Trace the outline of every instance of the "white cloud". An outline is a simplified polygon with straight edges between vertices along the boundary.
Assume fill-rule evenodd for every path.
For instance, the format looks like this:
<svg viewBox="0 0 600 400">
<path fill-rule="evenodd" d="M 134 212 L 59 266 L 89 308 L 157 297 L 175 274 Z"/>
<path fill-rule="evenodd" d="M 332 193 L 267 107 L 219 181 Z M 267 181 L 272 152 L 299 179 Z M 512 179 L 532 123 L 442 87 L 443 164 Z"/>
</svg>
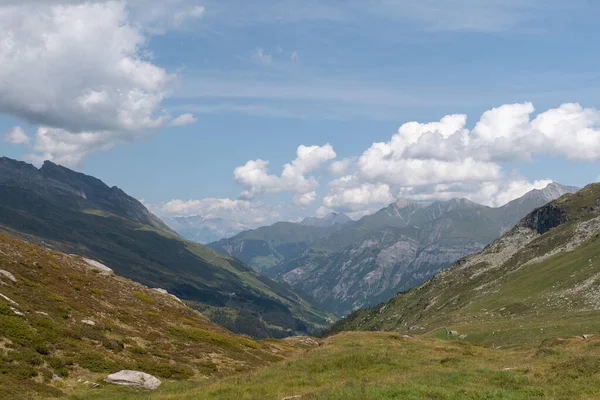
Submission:
<svg viewBox="0 0 600 400">
<path fill-rule="evenodd" d="M 296 195 L 294 198 L 294 202 L 299 205 L 303 207 L 306 207 L 313 203 L 317 200 L 318 196 L 315 190 L 310 192 Z"/>
<path fill-rule="evenodd" d="M 336 154 L 330 143 L 323 146 L 308 146 L 300 145 L 297 149 L 296 159 L 291 162 L 284 165 L 281 176 L 270 175 L 267 170 L 269 162 L 261 159 L 251 160 L 244 165 L 234 169 L 234 179 L 245 188 L 242 197 L 246 199 L 252 199 L 267 193 L 294 192 L 298 194 L 305 194 L 314 191 L 318 186 L 318 182 L 314 176 L 306 176 L 317 169 L 326 162 L 335 158 Z"/>
<path fill-rule="evenodd" d="M 153 205 L 147 206 L 150 210 L 160 216 L 193 216 L 197 215 L 207 218 L 223 218 L 236 221 L 247 225 L 254 226 L 275 222 L 281 219 L 281 206 L 243 200 L 234 200 L 226 198 L 205 198 L 198 200 L 185 200 L 175 199 L 163 204 Z"/>
<path fill-rule="evenodd" d="M 179 116 L 170 122 L 171 127 L 172 126 L 181 126 L 190 125 L 196 123 L 198 120 L 194 115 L 190 113 L 186 113 Z"/>
<path fill-rule="evenodd" d="M 347 174 L 347 173 L 355 159 L 351 157 L 350 157 L 339 160 L 338 160 L 331 163 L 330 168 L 330 172 L 335 176 L 341 176 Z"/>
<path fill-rule="evenodd" d="M 203 16 L 205 12 L 205 7 L 197 5 L 175 13 L 175 23 L 180 24 L 187 20 L 191 19 L 195 19 L 199 18 Z"/>
<path fill-rule="evenodd" d="M 146 59 L 143 54 L 146 39 L 139 27 L 129 22 L 126 5 L 120 1 L 95 2 L 67 5 L 30 5 L 0 6 L 0 23 L 3 33 L 0 39 L 0 105 L 0 113 L 5 113 L 40 126 L 34 146 L 38 153 L 31 158 L 45 157 L 58 161 L 72 160 L 78 162 L 91 152 L 109 148 L 118 143 L 133 141 L 146 134 L 147 130 L 163 125 L 169 118 L 159 112 L 159 106 L 167 94 L 167 85 L 172 78 L 166 71 Z"/>
<path fill-rule="evenodd" d="M 569 159 L 592 160 L 600 158 L 600 111 L 590 108 L 585 108 L 578 104 L 564 104 L 559 107 L 542 112 L 532 118 L 535 107 L 530 103 L 504 105 L 484 112 L 472 130 L 466 128 L 467 115 L 459 114 L 445 116 L 438 122 L 425 123 L 411 122 L 403 124 L 389 142 L 374 143 L 358 159 L 355 164 L 356 172 L 332 181 L 329 194 L 322 199 L 325 207 L 342 210 L 355 210 L 402 197 L 417 200 L 448 199 L 454 197 L 465 197 L 478 202 L 494 206 L 499 206 L 535 188 L 545 187 L 551 180 L 528 181 L 518 177 L 506 177 L 502 170 L 502 163 L 509 160 L 527 160 L 536 154 L 548 154 Z M 348 170 L 352 165 L 346 166 L 339 161 L 331 167 L 333 172 Z"/>
<path fill-rule="evenodd" d="M 293 51 L 290 57 L 291 61 L 295 63 L 299 61 L 299 55 L 297 51 Z"/>
<path fill-rule="evenodd" d="M 16 127 L 6 132 L 3 136 L 4 141 L 11 144 L 20 145 L 26 145 L 30 143 L 30 139 L 25 133 L 21 127 Z"/>
<path fill-rule="evenodd" d="M 257 62 L 261 64 L 266 65 L 270 64 L 272 61 L 272 56 L 264 51 L 262 48 L 257 48 L 253 54 L 253 59 Z"/>
</svg>

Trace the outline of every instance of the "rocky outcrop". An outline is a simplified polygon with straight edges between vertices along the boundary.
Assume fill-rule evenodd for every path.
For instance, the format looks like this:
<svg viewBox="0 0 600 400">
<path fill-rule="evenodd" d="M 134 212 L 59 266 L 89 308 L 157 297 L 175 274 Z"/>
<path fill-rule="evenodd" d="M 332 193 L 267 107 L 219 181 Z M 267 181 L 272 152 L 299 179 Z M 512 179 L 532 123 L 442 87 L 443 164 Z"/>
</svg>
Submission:
<svg viewBox="0 0 600 400">
<path fill-rule="evenodd" d="M 150 390 L 155 390 L 160 386 L 162 382 L 154 376 L 143 372 L 128 370 L 122 370 L 122 371 L 109 375 L 103 380 L 108 383 L 135 388 Z"/>
<path fill-rule="evenodd" d="M 535 230 L 539 234 L 543 234 L 555 227 L 567 221 L 567 214 L 565 210 L 553 204 L 549 204 L 535 210 L 528 215 L 520 222 L 519 226 Z"/>
<path fill-rule="evenodd" d="M 502 207 L 492 208 L 464 199 L 455 199 L 427 204 L 400 200 L 372 215 L 367 216 L 319 241 L 293 258 L 285 260 L 273 269 L 273 276 L 311 295 L 323 307 L 335 313 L 344 315 L 351 311 L 387 300 L 398 292 L 407 290 L 418 285 L 463 257 L 478 252 L 513 226 L 528 213 L 552 200 L 576 189 L 553 183 L 544 189 L 534 190 Z M 534 230 L 541 234 L 565 221 L 566 215 L 560 208 L 550 205 L 536 210 L 523 221 L 521 227 Z"/>
</svg>

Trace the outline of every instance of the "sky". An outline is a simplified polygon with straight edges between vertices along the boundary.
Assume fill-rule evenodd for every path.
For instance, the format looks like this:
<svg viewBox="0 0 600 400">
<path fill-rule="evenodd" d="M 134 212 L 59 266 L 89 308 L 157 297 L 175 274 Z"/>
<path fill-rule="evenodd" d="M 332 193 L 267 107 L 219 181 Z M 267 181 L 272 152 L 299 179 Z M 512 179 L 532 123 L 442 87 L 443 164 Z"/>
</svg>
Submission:
<svg viewBox="0 0 600 400">
<path fill-rule="evenodd" d="M 600 3 L 589 0 L 420 0 L 302 1 L 280 0 L 123 0 L 2 0 L 0 4 L 0 155 L 27 161 L 39 166 L 45 159 L 97 177 L 143 201 L 156 215 L 222 217 L 253 226 L 337 211 L 357 218 L 401 198 L 425 202 L 462 197 L 496 207 L 552 181 L 579 186 L 596 181 L 600 173 L 600 82 L 598 50 Z"/>
</svg>

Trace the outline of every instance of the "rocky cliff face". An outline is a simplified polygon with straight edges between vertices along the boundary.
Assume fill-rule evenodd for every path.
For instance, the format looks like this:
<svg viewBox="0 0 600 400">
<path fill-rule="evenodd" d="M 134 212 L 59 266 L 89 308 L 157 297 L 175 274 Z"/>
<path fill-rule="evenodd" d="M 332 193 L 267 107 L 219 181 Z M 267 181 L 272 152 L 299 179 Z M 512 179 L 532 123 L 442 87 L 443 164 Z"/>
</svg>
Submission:
<svg viewBox="0 0 600 400">
<path fill-rule="evenodd" d="M 488 345 L 501 343 L 512 344 L 551 337 L 580 334 L 598 330 L 597 322 L 600 311 L 600 291 L 598 287 L 600 275 L 600 184 L 591 184 L 579 191 L 562 197 L 534 210 L 511 229 L 480 252 L 460 259 L 454 266 L 441 272 L 414 289 L 401 293 L 384 303 L 371 308 L 359 310 L 335 325 L 331 330 L 384 330 L 425 332 L 446 327 L 459 332 L 464 338 Z"/>
<path fill-rule="evenodd" d="M 416 286 L 466 255 L 480 251 L 487 245 L 519 221 L 528 212 L 573 189 L 552 183 L 547 189 L 533 191 L 501 208 L 490 208 L 462 198 L 425 204 L 401 200 L 336 232 L 312 245 L 295 257 L 285 260 L 267 273 L 311 295 L 323 307 L 339 315 L 386 300 L 396 293 Z M 561 216 L 551 211 L 543 211 L 532 224 L 547 228 L 560 221 Z"/>
</svg>

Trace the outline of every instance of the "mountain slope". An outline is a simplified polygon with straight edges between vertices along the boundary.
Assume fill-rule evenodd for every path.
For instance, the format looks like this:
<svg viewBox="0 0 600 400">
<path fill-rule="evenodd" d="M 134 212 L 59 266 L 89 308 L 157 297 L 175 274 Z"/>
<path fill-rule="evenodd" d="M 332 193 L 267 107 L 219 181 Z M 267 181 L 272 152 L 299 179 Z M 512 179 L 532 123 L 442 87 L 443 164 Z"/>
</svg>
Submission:
<svg viewBox="0 0 600 400">
<path fill-rule="evenodd" d="M 234 331 L 258 337 L 281 336 L 311 331 L 314 327 L 326 324 L 325 316 L 311 308 L 309 304 L 287 286 L 259 275 L 237 260 L 227 257 L 201 245 L 184 240 L 146 210 L 143 205 L 117 188 L 110 188 L 96 179 L 47 162 L 39 170 L 28 164 L 1 157 L 0 162 L 0 229 L 21 235 L 30 240 L 65 252 L 79 254 L 102 262 L 119 274 L 152 287 L 163 288 L 183 299 L 218 323 Z"/>
<path fill-rule="evenodd" d="M 389 298 L 398 292 L 415 286 L 447 267 L 461 257 L 481 250 L 535 207 L 542 205 L 550 198 L 574 189 L 551 183 L 546 190 L 530 192 L 523 197 L 499 208 L 490 208 L 462 198 L 425 204 L 401 200 L 338 231 L 320 240 L 295 257 L 287 259 L 267 273 L 271 276 L 288 283 L 296 288 L 313 296 L 322 307 L 341 315 L 361 307 L 372 305 Z"/>
<path fill-rule="evenodd" d="M 203 244 L 214 242 L 224 238 L 231 237 L 243 231 L 251 229 L 249 226 L 233 221 L 220 218 L 204 218 L 200 216 L 191 216 L 189 217 L 181 217 L 163 218 L 163 221 L 172 229 L 188 240 Z"/>
<path fill-rule="evenodd" d="M 163 379 L 176 380 L 209 376 L 265 365 L 282 358 L 274 354 L 282 349 L 272 349 L 270 343 L 260 343 L 243 336 L 236 335 L 216 325 L 172 296 L 115 275 L 105 268 L 81 257 L 57 252 L 19 240 L 0 232 L 0 399 L 33 398 L 33 392 L 44 397 L 61 395 L 61 388 L 86 385 L 77 382 L 101 380 L 106 374 L 125 369 L 141 370 Z"/>
<path fill-rule="evenodd" d="M 265 272 L 285 259 L 295 256 L 316 241 L 341 228 L 341 224 L 332 224 L 328 226 L 316 226 L 313 221 L 309 224 L 300 224 L 288 222 L 278 222 L 274 224 L 243 232 L 231 238 L 208 244 L 209 247 L 223 253 L 240 259 L 260 272 Z"/>
<path fill-rule="evenodd" d="M 398 295 L 386 303 L 369 309 L 357 311 L 334 326 L 332 331 L 347 330 L 414 330 L 423 332 L 445 327 L 467 335 L 467 339 L 490 345 L 525 343 L 537 341 L 544 337 L 592 333 L 600 332 L 600 184 L 590 184 L 577 193 L 566 195 L 530 213 L 512 229 L 481 252 L 462 259 L 451 268 L 440 273 L 420 286 Z"/>
</svg>

